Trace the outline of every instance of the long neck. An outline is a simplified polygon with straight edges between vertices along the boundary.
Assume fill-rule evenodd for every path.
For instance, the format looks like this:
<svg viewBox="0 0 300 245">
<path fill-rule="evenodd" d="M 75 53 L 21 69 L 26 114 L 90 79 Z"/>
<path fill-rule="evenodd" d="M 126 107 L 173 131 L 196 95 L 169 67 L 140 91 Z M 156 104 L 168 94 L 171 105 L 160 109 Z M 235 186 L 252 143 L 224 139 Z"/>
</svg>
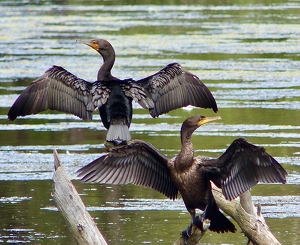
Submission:
<svg viewBox="0 0 300 245">
<path fill-rule="evenodd" d="M 194 157 L 194 150 L 193 145 L 191 141 L 191 137 L 194 131 L 195 130 L 189 130 L 185 129 L 185 131 L 183 127 L 181 129 L 181 143 L 182 147 L 180 152 L 178 156 L 176 157 L 175 162 L 175 168 L 180 171 L 183 171 L 191 166 L 192 166 Z"/>
<path fill-rule="evenodd" d="M 105 56 L 107 57 L 103 56 L 103 64 L 100 68 L 98 72 L 97 80 L 100 81 L 104 81 L 113 80 L 116 78 L 111 75 L 111 70 L 114 64 L 115 60 L 115 53 L 114 51 L 109 54 L 111 55 Z"/>
</svg>

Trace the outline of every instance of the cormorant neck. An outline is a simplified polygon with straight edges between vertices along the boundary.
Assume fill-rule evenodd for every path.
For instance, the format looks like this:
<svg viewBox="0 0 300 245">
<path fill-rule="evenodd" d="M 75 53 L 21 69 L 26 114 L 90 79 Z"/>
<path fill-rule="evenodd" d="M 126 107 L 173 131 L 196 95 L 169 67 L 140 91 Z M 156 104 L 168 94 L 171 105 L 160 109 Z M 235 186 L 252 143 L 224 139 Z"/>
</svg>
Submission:
<svg viewBox="0 0 300 245">
<path fill-rule="evenodd" d="M 175 166 L 176 170 L 181 171 L 183 171 L 191 166 L 192 166 L 194 157 L 194 150 L 193 145 L 191 141 L 191 137 L 194 131 L 194 130 L 189 129 L 182 127 L 181 130 L 181 146 L 182 144 L 181 150 L 178 156 L 176 157 L 175 162 Z"/>
<path fill-rule="evenodd" d="M 97 80 L 100 81 L 104 81 L 113 80 L 116 78 L 111 75 L 111 70 L 114 64 L 115 60 L 115 53 L 113 49 L 108 56 L 104 56 L 100 53 L 102 55 L 103 59 L 103 64 L 100 68 L 98 72 Z"/>
</svg>

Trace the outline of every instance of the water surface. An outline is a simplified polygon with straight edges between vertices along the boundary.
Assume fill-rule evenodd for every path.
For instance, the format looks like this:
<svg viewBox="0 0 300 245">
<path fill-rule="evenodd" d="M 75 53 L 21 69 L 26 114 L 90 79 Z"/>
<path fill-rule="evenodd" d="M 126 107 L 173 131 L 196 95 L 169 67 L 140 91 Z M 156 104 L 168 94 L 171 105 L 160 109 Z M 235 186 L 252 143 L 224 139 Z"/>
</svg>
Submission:
<svg viewBox="0 0 300 245">
<path fill-rule="evenodd" d="M 252 188 L 253 202 L 262 204 L 264 215 L 271 230 L 282 244 L 295 244 L 299 241 L 300 217 L 300 149 L 300 101 L 300 41 L 299 1 L 206 1 L 200 4 L 196 1 L 167 1 L 164 6 L 157 2 L 139 1 L 78 1 L 0 1 L 1 12 L 0 23 L 0 180 L 0 243 L 17 244 L 76 244 L 51 198 L 53 166 L 53 148 L 57 149 L 61 160 L 92 215 L 110 244 L 172 244 L 179 236 L 179 232 L 189 224 L 189 215 L 181 200 L 171 201 L 153 190 L 132 185 L 120 186 L 97 185 L 81 183 L 75 176 L 76 170 L 95 159 L 105 152 L 103 144 L 106 132 L 96 111 L 92 122 L 85 122 L 72 115 L 56 112 L 47 112 L 18 119 L 12 123 L 7 120 L 7 112 L 21 91 L 53 65 L 59 65 L 81 78 L 90 81 L 94 81 L 102 59 L 95 51 L 80 43 L 76 43 L 76 39 L 106 38 L 115 48 L 117 57 L 113 71 L 114 75 L 121 78 L 131 77 L 138 79 L 153 74 L 171 62 L 179 62 L 186 69 L 199 76 L 211 90 L 217 101 L 222 121 L 203 126 L 194 133 L 195 154 L 218 157 L 236 137 L 244 137 L 253 143 L 263 147 L 283 165 L 289 174 L 286 185 L 259 185 Z M 148 141 L 171 158 L 180 151 L 179 128 L 184 119 L 194 114 L 215 115 L 212 111 L 195 108 L 178 109 L 155 119 L 135 104 L 131 130 L 133 138 Z M 235 234 L 224 234 L 208 233 L 203 239 L 203 243 L 218 244 L 246 244 L 246 239 L 239 231 Z"/>
</svg>

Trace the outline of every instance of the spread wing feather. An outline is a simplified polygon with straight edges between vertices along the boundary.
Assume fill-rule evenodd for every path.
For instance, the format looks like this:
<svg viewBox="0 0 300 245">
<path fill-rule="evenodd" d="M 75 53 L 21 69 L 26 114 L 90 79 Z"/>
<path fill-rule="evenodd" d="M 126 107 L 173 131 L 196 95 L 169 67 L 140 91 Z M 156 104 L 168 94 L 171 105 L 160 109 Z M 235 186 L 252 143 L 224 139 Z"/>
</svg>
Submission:
<svg viewBox="0 0 300 245">
<path fill-rule="evenodd" d="M 135 140 L 126 145 L 113 149 L 108 153 L 95 160 L 77 171 L 79 178 L 80 176 L 84 182 L 92 182 L 112 184 L 125 184 L 129 183 L 152 188 L 162 193 L 171 199 L 175 199 L 177 197 L 178 191 L 175 185 L 172 181 L 167 166 L 168 158 L 159 152 L 150 144 L 139 140 Z"/>
<path fill-rule="evenodd" d="M 150 109 L 150 113 L 152 117 L 156 117 L 171 110 L 179 108 L 190 105 L 205 108 L 212 108 L 216 113 L 218 109 L 217 105 L 213 96 L 209 90 L 203 82 L 195 75 L 185 70 L 177 63 L 172 63 L 167 66 L 155 74 L 140 80 L 136 82 L 143 87 L 150 93 L 152 98 L 154 102 L 154 108 Z"/>
<path fill-rule="evenodd" d="M 131 97 L 134 101 L 138 103 L 145 109 L 149 109 L 149 110 L 154 108 L 154 103 L 151 97 L 147 91 L 142 87 L 134 82 L 133 80 L 129 79 L 130 80 L 125 80 L 126 83 L 120 83 L 120 85 L 122 89 L 127 97 Z"/>
<path fill-rule="evenodd" d="M 58 66 L 54 66 L 48 70 L 40 77 L 31 83 L 19 96 L 9 111 L 8 118 L 12 120 L 19 116 L 24 116 L 38 113 L 49 109 L 73 114 L 83 119 L 88 120 L 92 120 L 92 112 L 106 102 L 110 92 L 107 87 L 100 83 L 91 83 L 77 77 L 63 68 Z"/>
<path fill-rule="evenodd" d="M 203 165 L 207 166 L 207 172 L 211 179 L 217 186 L 222 188 L 222 191 L 226 199 L 232 200 L 259 182 L 266 183 L 286 183 L 286 179 L 287 173 L 281 165 L 261 147 L 256 146 L 246 141 L 245 139 L 240 138 L 233 141 L 233 142 L 225 152 L 217 159 L 203 160 Z"/>
</svg>

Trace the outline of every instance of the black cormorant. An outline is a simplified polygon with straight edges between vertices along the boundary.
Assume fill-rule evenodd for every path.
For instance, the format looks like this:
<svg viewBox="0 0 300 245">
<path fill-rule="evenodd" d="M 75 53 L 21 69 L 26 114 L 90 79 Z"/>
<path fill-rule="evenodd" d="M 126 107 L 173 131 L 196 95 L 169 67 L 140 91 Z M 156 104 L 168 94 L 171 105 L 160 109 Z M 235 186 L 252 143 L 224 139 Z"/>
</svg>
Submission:
<svg viewBox="0 0 300 245">
<path fill-rule="evenodd" d="M 45 72 L 46 73 L 34 81 L 21 93 L 8 112 L 8 118 L 13 121 L 19 116 L 24 116 L 32 114 L 36 114 L 47 109 L 60 111 L 73 114 L 85 120 L 91 120 L 93 111 L 98 108 L 104 126 L 108 131 L 106 139 L 110 141 L 118 140 L 123 141 L 127 141 L 131 139 L 129 128 L 132 117 L 132 99 L 140 104 L 143 108 L 148 109 L 152 117 L 156 117 L 171 110 L 183 107 L 189 105 L 205 108 L 212 108 L 216 113 L 218 109 L 217 105 L 213 96 L 207 87 L 200 80 L 197 76 L 183 69 L 179 63 L 173 63 L 168 65 L 157 73 L 145 78 L 136 81 L 130 78 L 121 80 L 113 76 L 111 72 L 115 59 L 115 52 L 113 47 L 108 41 L 101 39 L 96 39 L 89 41 L 80 41 L 96 50 L 103 58 L 103 63 L 98 72 L 97 81 L 92 83 L 79 78 L 74 75 L 63 68 L 58 66 L 54 66 Z"/>
<path fill-rule="evenodd" d="M 150 144 L 140 140 L 135 140 L 130 142 L 126 145 L 112 149 L 109 153 L 104 155 L 78 170 L 78 175 L 84 182 L 92 182 L 114 184 L 123 184 L 132 183 L 138 185 L 150 187 L 162 193 L 171 199 L 175 199 L 179 191 L 193 222 L 195 215 L 195 209 L 205 210 L 205 217 L 211 221 L 209 229 L 218 232 L 234 232 L 236 227 L 221 213 L 214 199 L 211 188 L 210 180 L 218 187 L 222 189 L 222 192 L 226 199 L 231 200 L 235 198 L 259 182 L 268 183 L 285 183 L 287 174 L 280 164 L 262 148 L 249 143 L 244 139 L 240 138 L 233 141 L 226 151 L 219 157 L 215 159 L 201 156 L 194 157 L 194 149 L 191 141 L 191 137 L 194 131 L 203 124 L 220 119 L 220 117 L 216 117 L 210 118 L 198 115 L 189 118 L 184 121 L 181 128 L 181 141 L 182 147 L 180 153 L 173 159 L 169 159 Z"/>
</svg>

